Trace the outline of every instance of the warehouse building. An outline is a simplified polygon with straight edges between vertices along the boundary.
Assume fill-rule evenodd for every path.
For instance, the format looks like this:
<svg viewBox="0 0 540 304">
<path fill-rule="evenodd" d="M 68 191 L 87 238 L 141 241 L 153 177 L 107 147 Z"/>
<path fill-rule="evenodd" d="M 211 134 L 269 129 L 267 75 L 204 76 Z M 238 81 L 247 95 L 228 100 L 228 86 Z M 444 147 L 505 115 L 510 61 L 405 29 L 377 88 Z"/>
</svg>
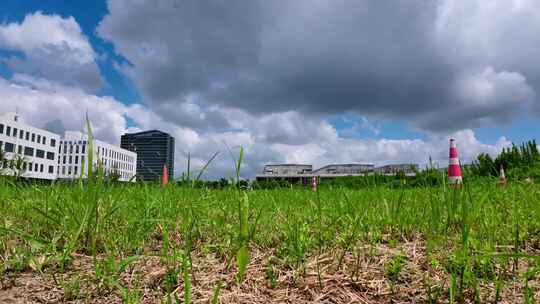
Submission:
<svg viewBox="0 0 540 304">
<path fill-rule="evenodd" d="M 33 127 L 25 123 L 23 119 L 16 113 L 5 113 L 0 116 L 0 149 L 5 152 L 5 160 L 0 165 L 0 173 L 10 175 L 18 175 L 26 178 L 52 180 L 56 179 L 56 175 L 55 168 L 58 156 L 57 152 L 60 136 L 45 130 Z M 13 162 L 18 158 L 21 162 L 21 166 L 17 167 Z"/>
<path fill-rule="evenodd" d="M 279 164 L 277 165 L 266 165 L 263 170 L 263 174 L 268 175 L 281 175 L 285 176 L 289 175 L 293 175 L 312 174 L 312 165 L 290 164 Z"/>
<path fill-rule="evenodd" d="M 274 165 L 265 165 L 263 171 L 263 175 L 257 175 L 256 179 L 259 181 L 267 181 L 276 180 L 287 181 L 290 183 L 297 183 L 308 184 L 312 177 L 312 165 L 296 164 L 276 164 Z"/>
<path fill-rule="evenodd" d="M 257 181 L 265 181 L 278 180 L 287 181 L 291 183 L 297 183 L 308 184 L 314 176 L 321 178 L 332 178 L 344 176 L 358 176 L 366 174 L 373 170 L 374 166 L 370 164 L 333 164 L 325 166 L 316 170 L 312 170 L 312 165 L 286 164 L 278 164 L 276 165 L 266 165 L 263 170 L 263 174 L 255 176 Z"/>
<path fill-rule="evenodd" d="M 418 166 L 414 164 L 394 164 L 376 167 L 372 164 L 333 164 L 327 165 L 315 170 L 312 169 L 312 165 L 284 164 L 278 164 L 276 165 L 266 165 L 263 170 L 262 174 L 256 176 L 256 181 L 267 181 L 276 180 L 287 181 L 291 183 L 299 183 L 306 184 L 310 183 L 313 177 L 324 179 L 329 179 L 338 177 L 353 176 L 360 176 L 374 174 L 394 175 L 401 172 L 409 176 L 415 176 Z"/>
<path fill-rule="evenodd" d="M 386 175 L 394 175 L 401 172 L 408 176 L 414 176 L 418 170 L 418 165 L 414 164 L 391 164 L 379 167 L 378 167 L 374 169 L 374 173 Z"/>
<path fill-rule="evenodd" d="M 331 164 L 318 169 L 313 172 L 313 174 L 319 176 L 323 177 L 348 176 L 363 175 L 374 170 L 374 165 L 370 164 Z"/>
</svg>

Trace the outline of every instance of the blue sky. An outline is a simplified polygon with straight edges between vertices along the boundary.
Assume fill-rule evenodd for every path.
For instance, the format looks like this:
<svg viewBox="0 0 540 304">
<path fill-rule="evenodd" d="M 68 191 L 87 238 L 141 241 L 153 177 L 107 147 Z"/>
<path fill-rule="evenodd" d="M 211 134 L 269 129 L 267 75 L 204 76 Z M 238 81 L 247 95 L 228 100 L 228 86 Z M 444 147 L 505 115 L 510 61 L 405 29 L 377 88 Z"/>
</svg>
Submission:
<svg viewBox="0 0 540 304">
<path fill-rule="evenodd" d="M 203 164 L 208 150 L 227 142 L 250 147 L 249 165 L 254 173 L 264 162 L 384 162 L 427 159 L 426 154 L 444 154 L 439 146 L 451 136 L 463 136 L 465 155 L 472 159 L 479 152 L 495 153 L 511 141 L 520 142 L 537 137 L 540 126 L 537 91 L 540 87 L 540 65 L 530 56 L 539 48 L 536 10 L 540 8 L 536 1 L 509 1 L 488 6 L 486 1 L 476 0 L 465 3 L 453 0 L 442 0 L 421 8 L 434 13 L 423 14 L 416 1 L 390 6 L 377 1 L 367 1 L 361 6 L 353 2 L 325 6 L 324 1 L 299 1 L 281 6 L 262 1 L 245 2 L 241 1 L 166 1 L 154 6 L 151 1 L 28 1 L 4 0 L 0 12 L 0 73 L 6 84 L 5 101 L 22 95 L 9 86 L 14 83 L 35 90 L 50 100 L 68 99 L 74 110 L 83 107 L 118 111 L 105 115 L 96 110 L 96 115 L 115 127 L 109 130 L 104 125 L 101 137 L 116 142 L 120 132 L 153 127 L 167 130 L 178 137 L 179 168 L 189 150 Z M 77 126 L 78 121 L 59 113 L 57 118 L 37 115 L 35 101 L 11 100 L 39 123 L 58 118 L 68 127 Z M 518 50 L 507 45 L 521 45 Z M 374 153 L 356 155 L 366 150 Z"/>
<path fill-rule="evenodd" d="M 95 30 L 99 22 L 107 13 L 107 6 L 106 1 L 77 1 L 35 0 L 25 1 L 11 0 L 5 0 L 0 8 L 0 19 L 2 23 L 21 22 L 27 14 L 33 13 L 37 11 L 41 11 L 46 14 L 55 14 L 64 17 L 73 16 L 76 20 L 85 36 L 89 39 L 92 45 L 96 51 L 104 56 L 97 63 L 107 83 L 96 95 L 110 95 L 125 103 L 131 103 L 140 100 L 140 96 L 130 80 L 119 73 L 114 69 L 111 58 L 122 63 L 124 59 L 113 51 L 113 45 L 95 35 Z M 10 75 L 9 70 L 3 65 L 0 69 L 1 75 Z M 0 51 L 0 54 L 7 54 Z"/>
</svg>

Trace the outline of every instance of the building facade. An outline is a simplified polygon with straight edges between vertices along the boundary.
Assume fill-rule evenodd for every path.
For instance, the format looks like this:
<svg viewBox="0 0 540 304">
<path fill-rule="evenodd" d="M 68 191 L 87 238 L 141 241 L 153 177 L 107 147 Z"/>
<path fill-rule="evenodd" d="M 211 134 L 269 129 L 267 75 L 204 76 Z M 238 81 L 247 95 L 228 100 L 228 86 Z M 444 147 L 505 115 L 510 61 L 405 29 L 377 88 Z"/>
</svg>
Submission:
<svg viewBox="0 0 540 304">
<path fill-rule="evenodd" d="M 279 164 L 277 165 L 266 165 L 263 170 L 263 175 L 272 175 L 281 176 L 293 175 L 312 174 L 312 165 L 290 164 Z"/>
<path fill-rule="evenodd" d="M 174 138 L 167 133 L 157 130 L 152 130 L 136 133 L 124 134 L 121 138 L 121 148 L 137 153 L 137 164 L 136 169 L 138 178 L 147 181 L 157 181 L 161 178 L 163 171 L 163 167 L 167 166 L 169 177 L 172 181 L 174 172 L 174 158 L 175 142 Z"/>
<path fill-rule="evenodd" d="M 75 131 L 67 131 L 60 143 L 58 148 L 59 156 L 57 163 L 56 172 L 59 179 L 76 179 L 80 177 L 87 178 L 88 159 L 87 155 L 88 143 L 88 138 L 85 134 Z M 137 154 L 113 145 L 93 139 L 93 167 L 95 171 L 100 166 L 106 175 L 112 175 L 117 174 L 120 181 L 135 181 L 136 172 Z"/>
<path fill-rule="evenodd" d="M 60 139 L 60 136 L 45 130 L 33 127 L 25 123 L 23 119 L 13 112 L 0 115 L 0 149 L 5 152 L 6 161 L 0 164 L 0 169 L 2 174 L 17 175 L 28 178 L 52 180 L 56 179 L 56 165 L 58 157 L 57 151 Z M 20 159 L 21 165 L 18 169 L 10 160 Z"/>
<path fill-rule="evenodd" d="M 374 172 L 378 174 L 389 175 L 395 175 L 399 173 L 403 173 L 408 176 L 414 176 L 418 170 L 418 165 L 416 164 L 391 164 L 379 167 L 378 167 L 374 169 Z"/>
<path fill-rule="evenodd" d="M 369 172 L 372 172 L 375 166 L 371 164 L 331 164 L 318 169 L 313 172 L 314 175 L 321 176 L 347 176 L 362 175 Z"/>
<path fill-rule="evenodd" d="M 316 177 L 322 179 L 329 179 L 348 176 L 360 176 L 376 174 L 393 175 L 402 172 L 408 176 L 413 176 L 416 174 L 418 167 L 416 164 L 394 164 L 376 167 L 372 164 L 333 164 L 327 165 L 315 170 L 313 170 L 311 165 L 285 164 L 277 165 L 265 165 L 262 174 L 256 176 L 257 181 L 267 181 L 276 180 L 287 181 L 291 183 L 301 183 L 306 185 L 311 182 L 311 178 Z"/>
</svg>

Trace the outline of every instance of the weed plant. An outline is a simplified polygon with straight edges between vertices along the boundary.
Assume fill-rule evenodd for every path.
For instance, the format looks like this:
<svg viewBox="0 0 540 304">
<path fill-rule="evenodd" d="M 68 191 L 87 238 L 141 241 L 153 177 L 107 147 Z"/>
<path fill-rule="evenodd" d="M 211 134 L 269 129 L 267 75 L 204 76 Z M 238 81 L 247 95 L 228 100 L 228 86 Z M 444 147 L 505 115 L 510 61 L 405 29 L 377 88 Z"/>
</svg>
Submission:
<svg viewBox="0 0 540 304">
<path fill-rule="evenodd" d="M 151 184 L 111 184 L 100 181 L 100 173 L 96 172 L 90 181 L 85 183 L 44 185 L 13 183 L 10 179 L 0 178 L 0 277 L 31 271 L 41 272 L 45 270 L 61 273 L 70 268 L 75 252 L 94 257 L 94 283 L 105 292 L 115 289 L 126 301 L 136 302 L 139 297 L 137 291 L 126 290 L 119 274 L 143 255 L 160 256 L 169 269 L 168 292 L 174 291 L 182 281 L 185 303 L 193 300 L 192 252 L 205 252 L 231 262 L 228 267 L 237 271 L 237 285 L 246 278 L 250 261 L 250 248 L 257 248 L 271 255 L 263 267 L 270 287 L 279 285 L 276 272 L 278 267 L 293 270 L 298 281 L 306 276 L 307 261 L 316 256 L 318 284 L 323 285 L 324 272 L 344 270 L 345 255 L 356 259 L 373 254 L 364 244 L 386 244 L 390 247 L 418 238 L 426 242 L 428 269 L 443 269 L 447 277 L 447 286 L 434 286 L 427 274 L 424 283 L 430 302 L 446 296 L 453 303 L 480 298 L 479 285 L 490 281 L 495 287 L 493 299 L 499 301 L 507 282 L 520 279 L 524 284 L 523 299 L 529 303 L 537 301 L 531 282 L 538 278 L 540 264 L 536 255 L 540 249 L 540 185 L 511 183 L 505 189 L 497 189 L 493 183 L 478 181 L 459 189 L 440 187 L 425 187 L 392 189 L 374 186 L 360 191 L 345 188 L 325 189 L 315 193 L 307 189 L 244 190 L 235 185 L 221 190 L 201 189 L 187 185 L 162 187 Z M 393 290 L 404 270 L 405 257 L 389 255 L 384 274 Z M 77 298 L 77 293 L 73 289 L 80 282 L 64 283 L 68 297 Z M 333 256 L 332 268 L 325 267 L 319 258 L 326 254 Z M 214 304 L 224 287 L 221 283 L 214 287 Z M 350 279 L 354 282 L 355 269 L 350 272 Z M 236 161 L 239 173 L 242 157 Z M 523 272 L 518 265 L 530 265 Z"/>
</svg>

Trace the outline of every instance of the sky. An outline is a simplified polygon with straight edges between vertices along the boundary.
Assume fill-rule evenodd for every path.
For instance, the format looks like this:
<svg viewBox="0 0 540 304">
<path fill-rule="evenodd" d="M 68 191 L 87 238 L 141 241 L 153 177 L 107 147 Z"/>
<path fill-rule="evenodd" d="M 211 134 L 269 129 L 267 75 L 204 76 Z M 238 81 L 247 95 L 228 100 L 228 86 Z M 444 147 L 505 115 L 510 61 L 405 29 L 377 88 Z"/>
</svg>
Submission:
<svg viewBox="0 0 540 304">
<path fill-rule="evenodd" d="M 540 129 L 540 60 L 540 2 L 536 0 L 412 0 L 408 1 L 350 0 L 241 1 L 237 0 L 105 0 L 101 1 L 3 0 L 0 9 L 0 112 L 18 111 L 28 123 L 60 133 L 66 130 L 82 130 L 85 111 L 89 114 L 97 138 L 117 145 L 123 133 L 159 128 L 176 138 L 175 176 L 186 170 L 188 154 L 194 167 L 202 167 L 215 152 L 221 153 L 208 170 L 207 178 L 230 176 L 234 171 L 234 160 L 241 146 L 245 151 L 242 175 L 249 178 L 261 172 L 264 164 L 303 163 L 317 167 L 331 163 L 371 163 L 377 165 L 406 162 L 425 165 L 430 157 L 442 167 L 447 166 L 448 138 L 456 138 L 462 162 L 470 162 L 480 153 L 496 154 L 509 145 L 536 138 Z"/>
</svg>

